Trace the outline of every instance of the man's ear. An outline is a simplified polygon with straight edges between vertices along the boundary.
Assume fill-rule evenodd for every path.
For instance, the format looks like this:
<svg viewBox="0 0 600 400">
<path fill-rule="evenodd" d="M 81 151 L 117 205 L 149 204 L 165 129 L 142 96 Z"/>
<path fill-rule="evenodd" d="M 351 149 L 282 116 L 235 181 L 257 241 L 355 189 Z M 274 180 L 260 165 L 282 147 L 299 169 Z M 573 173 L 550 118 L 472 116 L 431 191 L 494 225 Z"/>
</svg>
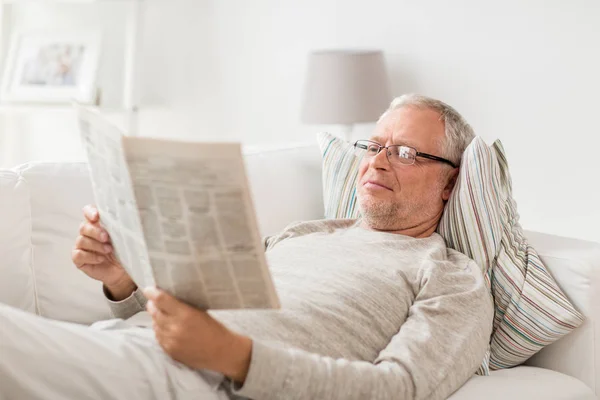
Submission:
<svg viewBox="0 0 600 400">
<path fill-rule="evenodd" d="M 454 168 L 450 173 L 448 178 L 447 183 L 442 193 L 442 197 L 443 201 L 447 201 L 449 199 L 452 192 L 456 183 L 457 178 L 460 170 L 459 168 Z"/>
</svg>

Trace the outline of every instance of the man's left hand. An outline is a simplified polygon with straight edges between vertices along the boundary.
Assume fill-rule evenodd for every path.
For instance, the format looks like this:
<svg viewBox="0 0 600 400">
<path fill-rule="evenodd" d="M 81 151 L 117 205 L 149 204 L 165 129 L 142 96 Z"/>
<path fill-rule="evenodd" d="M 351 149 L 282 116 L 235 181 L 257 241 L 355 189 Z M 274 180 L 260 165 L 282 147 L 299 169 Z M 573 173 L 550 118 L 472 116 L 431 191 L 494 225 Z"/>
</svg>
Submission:
<svg viewBox="0 0 600 400">
<path fill-rule="evenodd" d="M 252 340 L 248 337 L 233 332 L 205 312 L 180 301 L 162 290 L 151 287 L 144 290 L 144 295 L 148 298 L 147 309 L 153 320 L 153 327 L 158 342 L 166 353 L 170 355 L 173 359 L 193 369 L 207 369 L 219 372 L 239 383 L 244 383 L 249 368 L 252 348 Z"/>
</svg>

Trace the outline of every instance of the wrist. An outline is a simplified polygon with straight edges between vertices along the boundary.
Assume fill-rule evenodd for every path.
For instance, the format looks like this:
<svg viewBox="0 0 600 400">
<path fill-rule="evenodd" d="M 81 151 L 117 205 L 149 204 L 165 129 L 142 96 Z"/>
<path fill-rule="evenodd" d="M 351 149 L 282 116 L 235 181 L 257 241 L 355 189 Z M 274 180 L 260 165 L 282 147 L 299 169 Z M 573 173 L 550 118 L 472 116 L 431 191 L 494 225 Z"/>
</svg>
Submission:
<svg viewBox="0 0 600 400">
<path fill-rule="evenodd" d="M 221 359 L 228 360 L 227 366 L 225 366 L 224 371 L 221 371 L 224 375 L 228 377 L 238 384 L 243 384 L 247 376 L 250 366 L 252 351 L 252 341 L 249 337 L 237 334 L 234 333 L 232 345 L 227 348 L 228 353 Z"/>
<path fill-rule="evenodd" d="M 130 280 L 111 285 L 104 284 L 106 290 L 107 296 L 108 294 L 110 300 L 115 301 L 121 301 L 129 297 L 137 288 L 137 287 L 133 281 L 129 279 Z"/>
</svg>

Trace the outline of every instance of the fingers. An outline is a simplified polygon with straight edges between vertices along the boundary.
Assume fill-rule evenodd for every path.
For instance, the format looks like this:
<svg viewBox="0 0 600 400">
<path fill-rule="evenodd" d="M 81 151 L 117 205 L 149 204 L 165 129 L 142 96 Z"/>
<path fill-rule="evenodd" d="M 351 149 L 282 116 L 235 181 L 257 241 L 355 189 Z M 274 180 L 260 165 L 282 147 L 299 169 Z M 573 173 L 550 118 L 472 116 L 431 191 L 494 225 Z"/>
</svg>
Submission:
<svg viewBox="0 0 600 400">
<path fill-rule="evenodd" d="M 76 238 L 75 247 L 77 249 L 90 251 L 102 254 L 108 254 L 112 252 L 113 248 L 110 244 L 104 244 L 94 239 L 92 239 L 86 236 L 79 236 Z"/>
<path fill-rule="evenodd" d="M 171 315 L 177 313 L 181 308 L 183 304 L 174 297 L 162 290 L 158 289 L 154 287 L 148 287 L 143 290 L 145 297 L 152 302 L 153 306 L 159 311 L 164 314 Z"/>
<path fill-rule="evenodd" d="M 99 213 L 97 209 L 94 205 L 89 204 L 85 206 L 82 209 L 84 216 L 88 221 L 93 223 L 98 221 L 99 219 Z"/>
<path fill-rule="evenodd" d="M 146 305 L 146 309 L 152 317 L 155 324 L 156 324 L 160 327 L 162 327 L 167 321 L 169 317 L 169 316 L 158 309 L 155 304 L 152 300 L 149 300 Z"/>
<path fill-rule="evenodd" d="M 159 310 L 151 299 L 146 303 L 146 308 L 152 318 L 152 324 L 155 335 L 159 343 L 163 346 L 164 341 L 169 338 L 173 327 L 173 323 L 177 319 L 172 315 L 168 315 Z"/>
<path fill-rule="evenodd" d="M 72 252 L 72 259 L 75 265 L 80 268 L 87 264 L 94 265 L 99 264 L 105 261 L 106 257 L 100 254 L 78 249 L 74 249 Z"/>
<path fill-rule="evenodd" d="M 94 239 L 100 242 L 109 242 L 109 236 L 107 232 L 102 228 L 89 222 L 84 222 L 80 226 L 79 232 L 81 236 L 86 236 L 92 239 Z"/>
</svg>

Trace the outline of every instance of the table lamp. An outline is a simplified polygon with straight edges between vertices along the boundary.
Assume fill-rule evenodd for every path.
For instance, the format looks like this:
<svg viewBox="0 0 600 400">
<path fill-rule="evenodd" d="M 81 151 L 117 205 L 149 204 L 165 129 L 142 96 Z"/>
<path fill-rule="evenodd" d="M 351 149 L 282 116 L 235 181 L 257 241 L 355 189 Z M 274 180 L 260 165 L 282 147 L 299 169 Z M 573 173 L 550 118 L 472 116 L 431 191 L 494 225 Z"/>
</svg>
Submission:
<svg viewBox="0 0 600 400">
<path fill-rule="evenodd" d="M 309 56 L 308 66 L 301 117 L 302 122 L 312 124 L 332 124 L 341 125 L 345 128 L 340 136 L 349 141 L 354 124 L 361 123 L 375 122 L 387 108 L 391 99 L 388 77 L 386 71 L 383 52 L 375 50 L 370 51 L 358 50 L 328 50 L 311 52 Z"/>
</svg>

